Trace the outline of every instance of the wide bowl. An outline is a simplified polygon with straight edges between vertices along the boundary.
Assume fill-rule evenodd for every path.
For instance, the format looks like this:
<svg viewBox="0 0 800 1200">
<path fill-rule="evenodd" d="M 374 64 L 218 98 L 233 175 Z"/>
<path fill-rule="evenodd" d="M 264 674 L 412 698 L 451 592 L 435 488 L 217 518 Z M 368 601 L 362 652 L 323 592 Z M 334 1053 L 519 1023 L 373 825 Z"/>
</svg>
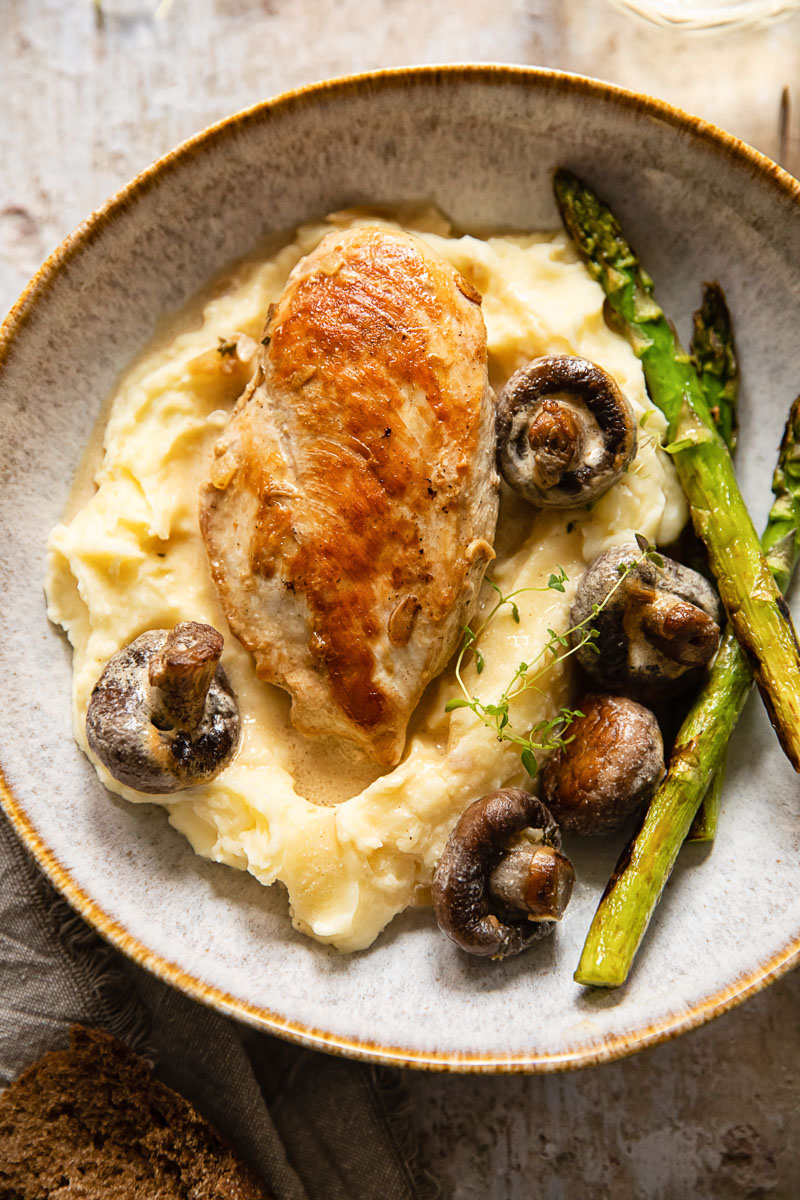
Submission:
<svg viewBox="0 0 800 1200">
<path fill-rule="evenodd" d="M 347 958 L 293 933 L 281 888 L 264 889 L 250 876 L 198 859 L 156 806 L 132 806 L 105 792 L 70 736 L 70 647 L 46 619 L 42 590 L 46 534 L 60 516 L 98 415 L 117 375 L 149 339 L 159 318 L 175 310 L 223 265 L 249 251 L 262 236 L 349 204 L 433 200 L 464 229 L 541 229 L 559 224 L 550 189 L 553 167 L 566 164 L 591 180 L 612 201 L 657 283 L 659 297 L 685 334 L 702 279 L 722 280 L 735 316 L 744 375 L 739 463 L 742 486 L 757 524 L 767 515 L 772 466 L 784 416 L 800 380 L 800 185 L 760 155 L 719 130 L 657 102 L 586 79 L 532 69 L 459 67 L 391 71 L 316 85 L 255 107 L 194 138 L 144 172 L 65 241 L 39 272 L 3 326 L 0 348 L 3 451 L 0 514 L 3 541 L 0 649 L 6 701 L 0 753 L 3 807 L 44 870 L 88 921 L 132 958 L 191 995 L 241 1019 L 318 1048 L 399 1064 L 463 1070 L 551 1070 L 614 1058 L 698 1025 L 760 988 L 795 962 L 800 948 L 798 779 L 780 753 L 758 700 L 751 701 L 731 748 L 722 826 L 713 851 L 685 849 L 627 986 L 611 994 L 583 990 L 571 978 L 585 930 L 619 848 L 612 839 L 572 848 L 581 881 L 563 928 L 537 951 L 503 964 L 467 960 L 436 931 L 428 913 L 416 910 L 397 918 L 371 950 Z"/>
</svg>

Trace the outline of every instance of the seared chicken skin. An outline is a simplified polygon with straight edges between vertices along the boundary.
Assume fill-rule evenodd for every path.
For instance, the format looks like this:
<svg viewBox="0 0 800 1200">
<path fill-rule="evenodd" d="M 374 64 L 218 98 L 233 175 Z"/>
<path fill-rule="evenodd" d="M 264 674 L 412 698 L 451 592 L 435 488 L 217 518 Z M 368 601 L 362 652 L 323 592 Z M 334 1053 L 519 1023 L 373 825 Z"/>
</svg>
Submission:
<svg viewBox="0 0 800 1200">
<path fill-rule="evenodd" d="M 217 590 L 232 631 L 254 655 L 258 677 L 287 689 L 292 698 L 291 721 L 305 735 L 331 734 L 360 747 L 381 764 L 394 766 L 403 753 L 408 720 L 427 683 L 448 662 L 473 607 L 492 548 L 497 512 L 498 482 L 494 467 L 494 398 L 488 383 L 486 337 L 478 292 L 449 264 L 414 236 L 373 225 L 330 234 L 296 267 L 268 318 L 259 368 L 216 445 L 209 480 L 201 488 L 200 521 Z"/>
</svg>

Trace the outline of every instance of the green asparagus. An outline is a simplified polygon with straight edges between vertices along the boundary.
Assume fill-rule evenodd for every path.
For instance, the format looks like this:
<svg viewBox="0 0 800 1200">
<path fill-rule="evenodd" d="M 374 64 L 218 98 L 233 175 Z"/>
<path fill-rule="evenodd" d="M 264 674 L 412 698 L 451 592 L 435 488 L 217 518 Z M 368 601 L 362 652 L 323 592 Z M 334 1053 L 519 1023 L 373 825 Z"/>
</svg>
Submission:
<svg viewBox="0 0 800 1200">
<path fill-rule="evenodd" d="M 728 742 L 749 693 L 753 679 L 748 662 L 730 628 L 723 639 L 706 687 L 683 723 L 675 743 L 667 775 L 652 801 L 641 828 L 622 856 L 600 902 L 587 937 L 575 977 L 580 984 L 614 987 L 624 983 L 644 933 L 700 804 L 708 780 L 719 777 Z M 773 482 L 774 501 L 761 543 L 778 586 L 785 591 L 800 554 L 800 396 L 793 404 L 782 441 Z"/>
<path fill-rule="evenodd" d="M 735 450 L 738 434 L 737 412 L 739 385 L 739 371 L 731 318 L 723 292 L 718 283 L 704 284 L 702 305 L 693 316 L 693 333 L 690 352 L 716 427 L 732 455 Z M 689 841 L 713 841 L 716 834 L 725 774 L 725 755 L 708 785 L 688 836 Z"/>
<path fill-rule="evenodd" d="M 722 288 L 716 283 L 708 283 L 704 285 L 702 305 L 693 316 L 693 332 L 690 353 L 715 425 L 731 453 L 735 452 L 738 436 L 737 410 L 739 386 L 739 370 L 730 315 Z"/>
<path fill-rule="evenodd" d="M 756 679 L 782 746 L 796 770 L 800 770 L 800 652 L 788 610 L 771 575 L 740 492 L 728 450 L 716 429 L 694 366 L 680 346 L 674 330 L 653 297 L 653 284 L 626 241 L 613 214 L 584 183 L 563 169 L 555 177 L 556 198 L 566 227 L 573 238 L 591 274 L 601 282 L 618 326 L 623 329 L 642 364 L 651 399 L 667 418 L 671 443 L 669 447 L 690 506 L 694 528 L 706 546 L 720 595 L 739 641 L 755 669 Z"/>
<path fill-rule="evenodd" d="M 702 798 L 700 805 L 686 838 L 690 842 L 713 842 L 716 836 L 724 787 L 727 757 L 727 753 L 723 752 L 711 778 L 705 787 L 703 781 L 698 781 Z"/>
</svg>

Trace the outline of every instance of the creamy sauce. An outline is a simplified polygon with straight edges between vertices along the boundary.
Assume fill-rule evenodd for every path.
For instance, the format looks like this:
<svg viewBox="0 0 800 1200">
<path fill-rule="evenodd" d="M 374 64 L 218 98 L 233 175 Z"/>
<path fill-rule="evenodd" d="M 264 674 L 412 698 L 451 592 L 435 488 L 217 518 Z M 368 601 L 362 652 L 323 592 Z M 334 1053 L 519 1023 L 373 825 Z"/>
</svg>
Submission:
<svg viewBox="0 0 800 1200">
<path fill-rule="evenodd" d="M 230 633 L 218 604 L 197 522 L 197 491 L 215 441 L 247 379 L 249 367 L 218 348 L 239 333 L 258 339 L 269 303 L 277 299 L 292 267 L 330 230 L 330 222 L 303 226 L 288 244 L 247 261 L 216 282 L 151 345 L 127 373 L 112 398 L 94 493 L 53 530 L 49 542 L 48 615 L 65 628 L 74 648 L 73 708 L 76 741 L 88 753 L 83 723 L 92 688 L 110 656 L 145 630 L 188 620 L 208 621 L 225 635 L 224 664 L 244 718 L 242 744 L 235 761 L 210 784 L 166 797 L 145 796 L 120 785 L 96 762 L 102 783 L 132 802 L 159 801 L 199 855 L 249 871 L 262 883 L 285 882 L 295 927 L 346 952 L 367 947 L 395 914 L 423 895 L 450 829 L 467 803 L 491 790 L 526 778 L 514 748 L 497 740 L 468 710 L 444 711 L 445 702 L 459 693 L 451 667 L 431 684 L 412 718 L 403 761 L 388 773 L 330 739 L 307 740 L 288 724 L 289 697 L 256 678 L 251 657 Z M 561 233 L 483 238 L 453 236 L 438 213 L 404 217 L 403 226 L 420 233 L 482 293 L 493 385 L 499 389 L 514 370 L 540 354 L 576 353 L 598 363 L 615 377 L 640 421 L 638 457 L 618 484 L 588 509 L 538 512 L 504 490 L 491 576 L 505 592 L 533 587 L 518 598 L 520 625 L 504 610 L 480 638 L 486 667 L 479 677 L 469 664 L 464 679 L 485 700 L 499 696 L 522 659 L 530 663 L 548 640 L 548 628 L 565 631 L 576 580 L 592 557 L 636 531 L 663 545 L 677 536 L 687 514 L 672 466 L 659 447 L 665 424 L 647 399 L 641 368 L 626 342 L 608 330 L 602 316 L 603 291 L 588 276 Z M 569 681 L 558 666 L 512 707 L 512 724 L 524 730 L 553 713 L 563 701 Z M 570 577 L 563 595 L 544 586 L 558 564 Z M 338 227 L 377 218 L 353 211 L 329 218 Z M 486 586 L 475 623 L 494 599 Z"/>
</svg>

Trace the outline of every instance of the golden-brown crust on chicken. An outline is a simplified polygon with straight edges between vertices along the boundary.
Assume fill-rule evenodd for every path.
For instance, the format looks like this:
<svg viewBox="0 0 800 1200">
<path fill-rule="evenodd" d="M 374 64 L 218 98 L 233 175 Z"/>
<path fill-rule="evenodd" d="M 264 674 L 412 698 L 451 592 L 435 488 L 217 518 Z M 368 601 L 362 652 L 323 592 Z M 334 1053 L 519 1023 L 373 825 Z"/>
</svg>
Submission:
<svg viewBox="0 0 800 1200">
<path fill-rule="evenodd" d="M 488 385 L 485 332 L 478 295 L 451 266 L 416 237 L 382 227 L 362 226 L 329 235 L 295 270 L 267 322 L 264 351 L 258 371 L 217 444 L 209 482 L 202 488 L 200 515 L 214 579 L 232 630 L 255 655 L 259 676 L 290 690 L 293 723 L 307 734 L 331 733 L 358 744 L 381 763 L 394 764 L 402 753 L 408 719 L 423 690 L 451 655 L 490 558 L 497 508 L 497 481 L 494 469 L 494 400 Z"/>
</svg>

